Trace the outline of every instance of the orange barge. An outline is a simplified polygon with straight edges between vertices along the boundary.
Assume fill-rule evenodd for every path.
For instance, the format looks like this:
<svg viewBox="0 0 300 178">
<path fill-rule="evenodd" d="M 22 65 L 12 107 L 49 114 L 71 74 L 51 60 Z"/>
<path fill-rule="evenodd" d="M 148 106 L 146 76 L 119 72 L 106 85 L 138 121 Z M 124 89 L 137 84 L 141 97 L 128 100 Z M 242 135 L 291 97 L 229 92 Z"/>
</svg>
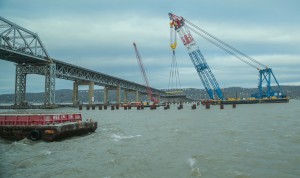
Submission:
<svg viewBox="0 0 300 178">
<path fill-rule="evenodd" d="M 25 138 L 30 139 L 34 141 L 40 140 L 49 141 L 53 141 L 62 139 L 73 136 L 79 135 L 86 134 L 90 132 L 94 132 L 97 128 L 97 123 L 92 120 L 83 121 L 81 114 L 75 113 L 77 114 L 0 114 L 0 137 L 10 140 L 21 140 Z"/>
</svg>

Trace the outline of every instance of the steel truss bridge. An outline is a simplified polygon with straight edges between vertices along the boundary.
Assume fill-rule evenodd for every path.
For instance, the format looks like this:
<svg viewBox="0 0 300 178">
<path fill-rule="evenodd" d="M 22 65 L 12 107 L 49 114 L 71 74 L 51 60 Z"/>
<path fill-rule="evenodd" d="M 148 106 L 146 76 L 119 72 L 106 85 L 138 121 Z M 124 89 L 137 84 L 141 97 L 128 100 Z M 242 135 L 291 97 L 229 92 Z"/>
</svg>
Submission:
<svg viewBox="0 0 300 178">
<path fill-rule="evenodd" d="M 50 57 L 46 49 L 38 35 L 0 16 L 0 59 L 16 63 L 15 97 L 15 105 L 24 105 L 26 92 L 26 78 L 27 74 L 37 74 L 45 76 L 45 95 L 44 104 L 50 106 L 55 104 L 55 79 L 58 78 L 74 81 L 73 90 L 73 103 L 78 97 L 78 85 L 85 83 L 90 84 L 90 90 L 93 90 L 94 85 L 104 86 L 107 90 L 113 88 L 117 89 L 117 95 L 121 96 L 118 92 L 122 89 L 125 91 L 135 91 L 138 93 L 147 93 L 147 88 L 146 86 L 122 79 L 98 72 L 81 67 L 54 59 Z M 164 91 L 153 88 L 151 88 L 154 94 L 158 96 L 165 95 Z M 93 92 L 89 91 L 91 96 Z M 91 104 L 91 98 L 90 99 Z"/>
</svg>

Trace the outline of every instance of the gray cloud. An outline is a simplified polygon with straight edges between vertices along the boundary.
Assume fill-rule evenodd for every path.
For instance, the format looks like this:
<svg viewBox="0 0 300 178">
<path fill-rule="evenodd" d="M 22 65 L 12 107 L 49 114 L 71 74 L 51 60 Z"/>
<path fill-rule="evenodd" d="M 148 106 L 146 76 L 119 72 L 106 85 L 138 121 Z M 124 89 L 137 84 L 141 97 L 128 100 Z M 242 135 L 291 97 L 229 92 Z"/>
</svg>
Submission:
<svg viewBox="0 0 300 178">
<path fill-rule="evenodd" d="M 274 72 L 281 84 L 300 84 L 296 76 L 300 74 L 296 71 L 300 66 L 299 26 L 300 16 L 299 12 L 300 2 L 290 0 L 284 1 L 261 1 L 255 0 L 243 1 L 233 0 L 221 1 L 213 0 L 208 2 L 196 0 L 188 1 L 147 1 L 143 2 L 134 0 L 126 1 L 99 1 L 93 0 L 88 2 L 79 0 L 70 2 L 65 0 L 57 1 L 41 1 L 29 0 L 25 2 L 14 0 L 10 1 L 0 1 L 0 15 L 30 30 L 38 33 L 51 56 L 57 59 L 139 83 L 143 83 L 133 49 L 132 42 L 136 41 L 148 73 L 151 85 L 157 88 L 167 88 L 168 84 L 171 56 L 169 45 L 169 21 L 167 13 L 171 11 L 188 19 L 216 36 L 232 45 L 261 62 L 273 68 Z M 196 40 L 221 87 L 239 86 L 250 87 L 256 87 L 258 72 L 240 61 L 229 56 L 196 35 Z M 204 88 L 190 60 L 186 50 L 180 41 L 178 41 L 177 56 L 179 70 L 183 87 Z M 15 69 L 13 64 L 0 60 L 0 94 L 14 92 L 14 75 Z M 30 83 L 27 90 L 33 92 L 38 88 L 43 91 L 42 83 L 35 85 L 36 78 L 43 80 L 43 76 L 33 76 L 28 79 Z M 56 88 L 72 88 L 71 82 L 64 82 L 58 79 Z"/>
</svg>

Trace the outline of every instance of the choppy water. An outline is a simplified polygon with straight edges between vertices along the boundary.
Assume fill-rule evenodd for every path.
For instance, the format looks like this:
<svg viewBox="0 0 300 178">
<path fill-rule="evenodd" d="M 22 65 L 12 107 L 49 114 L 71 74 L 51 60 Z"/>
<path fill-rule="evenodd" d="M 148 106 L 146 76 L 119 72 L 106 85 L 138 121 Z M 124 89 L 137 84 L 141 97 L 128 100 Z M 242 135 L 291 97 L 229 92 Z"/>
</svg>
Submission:
<svg viewBox="0 0 300 178">
<path fill-rule="evenodd" d="M 287 104 L 270 104 L 238 105 L 236 109 L 226 105 L 224 110 L 220 110 L 218 106 L 214 106 L 209 110 L 205 110 L 203 106 L 192 111 L 187 103 L 182 110 L 177 110 L 175 105 L 169 110 L 158 109 L 150 111 L 148 107 L 144 111 L 130 110 L 105 110 L 87 110 L 80 111 L 85 118 L 91 118 L 97 121 L 99 126 L 95 133 L 82 137 L 77 137 L 58 142 L 45 142 L 41 141 L 35 142 L 25 139 L 18 142 L 10 142 L 0 139 L 0 148 L 1 152 L 0 165 L 1 177 L 59 177 L 86 178 L 90 177 L 101 178 L 117 178 L 121 177 L 130 178 L 155 178 L 222 177 L 237 178 L 278 177 L 289 178 L 300 177 L 300 101 L 292 100 Z M 79 112 L 77 108 L 63 108 L 54 110 L 44 110 L 48 112 Z"/>
</svg>

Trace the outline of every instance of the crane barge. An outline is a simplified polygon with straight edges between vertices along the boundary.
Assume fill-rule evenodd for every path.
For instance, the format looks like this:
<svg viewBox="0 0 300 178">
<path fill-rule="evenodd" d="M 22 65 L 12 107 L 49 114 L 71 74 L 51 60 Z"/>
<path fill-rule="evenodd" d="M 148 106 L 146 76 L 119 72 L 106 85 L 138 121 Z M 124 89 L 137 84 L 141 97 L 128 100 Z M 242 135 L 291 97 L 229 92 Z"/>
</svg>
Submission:
<svg viewBox="0 0 300 178">
<path fill-rule="evenodd" d="M 227 43 L 219 39 L 206 31 L 180 16 L 178 16 L 172 13 L 169 13 L 171 34 L 170 32 L 171 40 L 171 48 L 175 48 L 177 44 L 176 37 L 176 32 L 179 34 L 180 38 L 187 50 L 191 60 L 211 101 L 218 104 L 222 103 L 226 104 L 237 103 L 245 104 L 254 103 L 270 103 L 274 102 L 279 103 L 284 102 L 288 102 L 289 100 L 285 93 L 279 84 L 271 68 L 250 57 L 244 53 L 233 47 Z M 214 45 L 252 67 L 253 67 L 259 71 L 259 75 L 258 92 L 251 94 L 250 98 L 242 100 L 238 99 L 225 99 L 217 81 L 194 39 L 192 35 L 191 36 L 191 31 L 200 36 Z M 276 85 L 274 88 L 271 84 L 272 79 L 275 81 Z M 266 83 L 266 87 L 262 87 L 264 83 Z M 217 94 L 218 98 L 216 98 L 215 93 Z"/>
</svg>

